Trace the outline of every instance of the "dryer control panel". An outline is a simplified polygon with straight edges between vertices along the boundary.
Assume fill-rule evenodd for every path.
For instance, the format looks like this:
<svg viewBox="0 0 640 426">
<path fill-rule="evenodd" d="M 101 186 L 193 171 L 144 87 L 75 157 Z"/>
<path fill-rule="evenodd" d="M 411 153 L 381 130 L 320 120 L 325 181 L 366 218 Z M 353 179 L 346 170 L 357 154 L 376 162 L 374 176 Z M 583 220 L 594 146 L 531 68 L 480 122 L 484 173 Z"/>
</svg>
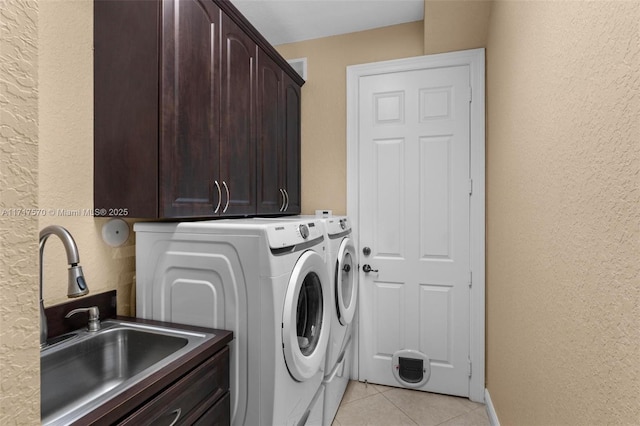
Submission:
<svg viewBox="0 0 640 426">
<path fill-rule="evenodd" d="M 293 246 L 323 237 L 323 231 L 320 222 L 313 221 L 289 222 L 282 222 L 269 227 L 267 231 L 269 246 L 276 249 Z"/>
<path fill-rule="evenodd" d="M 298 229 L 301 237 L 305 240 L 309 237 L 310 233 L 309 232 L 309 228 L 306 224 L 303 224 L 299 225 Z"/>
<path fill-rule="evenodd" d="M 348 217 L 334 217 L 327 219 L 325 223 L 327 228 L 327 233 L 331 239 L 332 238 L 342 236 L 343 236 L 351 232 L 351 223 Z"/>
</svg>

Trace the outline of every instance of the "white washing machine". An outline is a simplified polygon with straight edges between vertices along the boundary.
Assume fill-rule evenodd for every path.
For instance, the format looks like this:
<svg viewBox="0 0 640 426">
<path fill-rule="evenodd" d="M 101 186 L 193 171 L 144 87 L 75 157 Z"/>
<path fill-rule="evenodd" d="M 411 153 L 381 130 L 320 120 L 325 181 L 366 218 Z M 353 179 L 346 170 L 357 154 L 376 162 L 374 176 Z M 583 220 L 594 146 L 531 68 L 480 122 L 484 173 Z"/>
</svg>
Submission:
<svg viewBox="0 0 640 426">
<path fill-rule="evenodd" d="M 350 377 L 354 346 L 353 323 L 357 306 L 358 270 L 357 254 L 352 236 L 352 228 L 350 220 L 345 216 L 334 216 L 318 218 L 313 216 L 289 216 L 291 217 L 259 219 L 257 220 L 277 220 L 284 221 L 319 220 L 323 223 L 327 243 L 326 260 L 330 282 L 331 318 L 331 329 L 325 366 L 325 377 L 323 381 L 325 389 L 323 421 L 324 426 L 332 424 L 343 396 Z"/>
<path fill-rule="evenodd" d="M 321 424 L 323 417 L 325 364 L 330 328 L 330 282 L 324 258 L 326 249 L 323 227 L 317 220 L 281 221 L 248 219 L 224 220 L 176 223 L 136 223 L 133 228 L 136 232 L 137 312 L 138 317 L 233 330 L 234 338 L 230 346 L 231 366 L 230 374 L 232 425 L 280 425 Z"/>
</svg>

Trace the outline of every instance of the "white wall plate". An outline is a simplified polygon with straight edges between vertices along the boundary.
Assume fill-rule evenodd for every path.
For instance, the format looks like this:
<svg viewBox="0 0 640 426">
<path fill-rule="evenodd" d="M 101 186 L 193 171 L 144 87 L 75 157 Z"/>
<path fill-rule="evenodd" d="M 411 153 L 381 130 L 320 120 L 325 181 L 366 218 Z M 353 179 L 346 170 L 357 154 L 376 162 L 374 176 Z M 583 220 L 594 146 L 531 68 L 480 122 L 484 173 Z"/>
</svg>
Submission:
<svg viewBox="0 0 640 426">
<path fill-rule="evenodd" d="M 128 239 L 130 231 L 128 223 L 122 219 L 114 218 L 109 220 L 103 225 L 102 230 L 102 238 L 106 244 L 112 247 L 118 247 L 123 245 Z"/>
</svg>

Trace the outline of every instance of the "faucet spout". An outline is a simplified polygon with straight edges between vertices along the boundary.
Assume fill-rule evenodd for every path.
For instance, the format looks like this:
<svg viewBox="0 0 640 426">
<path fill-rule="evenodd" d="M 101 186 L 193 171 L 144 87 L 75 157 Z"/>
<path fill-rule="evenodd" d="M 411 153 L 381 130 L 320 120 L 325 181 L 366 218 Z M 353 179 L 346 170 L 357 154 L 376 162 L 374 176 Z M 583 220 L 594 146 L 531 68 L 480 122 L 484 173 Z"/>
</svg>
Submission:
<svg viewBox="0 0 640 426">
<path fill-rule="evenodd" d="M 89 292 L 82 269 L 79 265 L 79 256 L 77 246 L 71 234 L 64 227 L 57 225 L 51 225 L 42 229 L 39 234 L 39 255 L 40 271 L 39 276 L 40 298 L 40 343 L 41 347 L 46 346 L 47 334 L 47 324 L 44 310 L 43 295 L 43 257 L 45 244 L 50 235 L 54 235 L 58 236 L 62 242 L 65 249 L 69 266 L 68 283 L 68 297 L 72 298 L 85 295 Z"/>
<path fill-rule="evenodd" d="M 79 255 L 76 243 L 68 230 L 61 226 L 57 225 L 52 225 L 44 228 L 40 231 L 39 238 L 39 247 L 41 257 L 43 252 L 45 243 L 49 236 L 54 235 L 58 236 L 61 240 L 65 249 L 67 257 L 67 262 L 71 265 L 75 265 L 79 263 Z"/>
</svg>

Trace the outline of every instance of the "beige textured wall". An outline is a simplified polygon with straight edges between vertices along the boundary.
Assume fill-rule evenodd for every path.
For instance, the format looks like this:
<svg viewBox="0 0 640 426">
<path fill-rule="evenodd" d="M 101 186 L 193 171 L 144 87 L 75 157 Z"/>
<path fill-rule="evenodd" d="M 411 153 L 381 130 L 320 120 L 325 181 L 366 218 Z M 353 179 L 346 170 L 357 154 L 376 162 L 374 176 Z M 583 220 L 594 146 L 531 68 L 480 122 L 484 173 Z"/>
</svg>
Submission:
<svg viewBox="0 0 640 426">
<path fill-rule="evenodd" d="M 38 424 L 40 419 L 39 374 L 39 356 L 37 246 L 38 219 L 22 210 L 37 208 L 38 162 L 38 102 L 37 71 L 38 63 L 37 28 L 39 3 L 35 1 L 2 1 L 0 17 L 0 287 L 0 424 Z"/>
<path fill-rule="evenodd" d="M 492 0 L 425 0 L 424 9 L 424 54 L 432 54 L 477 48 L 486 47 L 486 43 Z"/>
<path fill-rule="evenodd" d="M 0 333 L 0 363 L 2 367 L 0 403 L 0 424 L 36 424 L 39 420 L 39 386 L 37 237 L 39 229 L 50 224 L 64 225 L 73 235 L 79 248 L 81 262 L 92 294 L 116 288 L 119 294 L 119 313 L 128 314 L 135 264 L 133 238 L 123 248 L 111 249 L 101 241 L 101 230 L 104 220 L 85 216 L 68 216 L 61 212 L 92 209 L 93 138 L 92 77 L 92 1 L 5 2 L 2 18 L 0 101 L 2 107 L 1 208 L 38 208 L 47 215 L 38 217 L 21 215 L 0 220 L 1 263 L 3 288 Z M 309 56 L 309 74 L 316 77 L 305 86 L 305 96 L 314 100 L 303 104 L 305 145 L 303 149 L 303 200 L 307 213 L 329 205 L 337 213 L 346 211 L 345 198 L 345 67 L 352 64 L 419 55 L 422 51 L 422 23 L 419 22 L 283 47 L 293 56 Z M 66 302 L 66 264 L 64 250 L 56 237 L 50 237 L 45 250 L 45 306 Z M 322 189 L 319 198 L 313 189 Z M 37 125 L 38 112 L 40 117 L 39 131 Z"/>
<path fill-rule="evenodd" d="M 640 77 L 640 2 L 522 2 L 498 1 L 493 5 L 487 51 L 487 95 L 488 117 L 487 162 L 487 386 L 502 425 L 637 425 L 640 421 Z"/>
<path fill-rule="evenodd" d="M 277 46 L 277 50 L 287 59 L 307 57 L 308 63 L 308 79 L 302 89 L 302 208 L 304 214 L 314 214 L 316 209 L 332 209 L 335 214 L 346 214 L 346 67 L 351 65 L 423 55 L 423 26 L 421 21 L 372 30 Z"/>
<path fill-rule="evenodd" d="M 129 314 L 130 297 L 135 267 L 135 251 L 133 230 L 125 246 L 113 249 L 102 241 L 101 230 L 106 220 L 83 215 L 83 211 L 93 209 L 93 2 L 84 0 L 43 1 L 40 7 L 39 66 L 40 149 L 39 162 L 39 191 L 40 207 L 47 214 L 39 219 L 40 229 L 50 224 L 62 225 L 70 231 L 77 243 L 81 262 L 91 294 L 99 293 L 113 289 L 118 289 L 118 311 L 122 314 Z M 44 256 L 45 261 L 44 288 L 45 307 L 67 301 L 67 266 L 65 252 L 58 238 L 54 236 L 47 240 Z"/>
</svg>

